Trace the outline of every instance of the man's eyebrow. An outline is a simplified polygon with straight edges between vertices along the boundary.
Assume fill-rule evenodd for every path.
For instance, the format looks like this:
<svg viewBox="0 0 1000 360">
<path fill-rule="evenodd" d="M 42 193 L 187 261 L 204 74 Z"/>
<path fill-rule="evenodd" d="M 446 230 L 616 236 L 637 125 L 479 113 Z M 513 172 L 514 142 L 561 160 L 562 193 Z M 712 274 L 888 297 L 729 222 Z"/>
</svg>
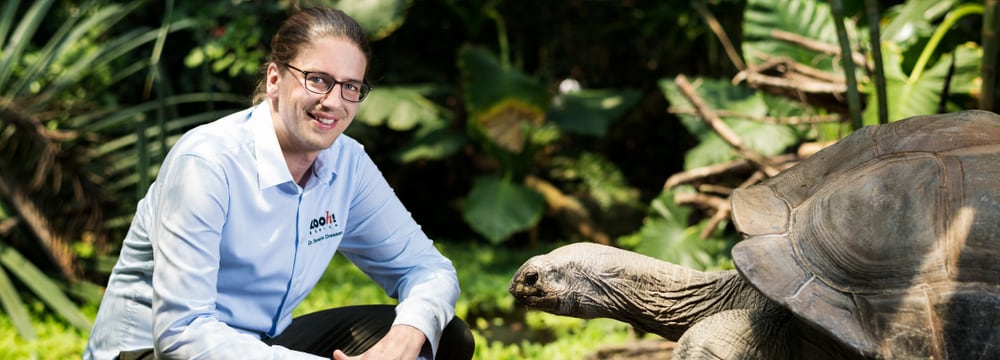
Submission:
<svg viewBox="0 0 1000 360">
<path fill-rule="evenodd" d="M 337 81 L 340 82 L 346 82 L 348 81 L 353 82 L 364 83 L 364 81 L 353 78 L 347 78 L 342 80 L 337 78 L 337 77 L 323 71 L 314 71 L 306 70 L 307 72 L 312 73 L 321 74 L 328 77 L 332 78 Z"/>
<path fill-rule="evenodd" d="M 303 69 L 301 70 L 311 74 L 319 74 L 324 76 L 328 76 L 334 79 L 335 80 L 342 82 L 347 81 L 351 81 L 358 82 L 364 84 L 365 82 L 364 80 L 360 80 L 353 78 L 347 78 L 343 80 L 341 80 L 336 77 L 325 71 Z"/>
</svg>

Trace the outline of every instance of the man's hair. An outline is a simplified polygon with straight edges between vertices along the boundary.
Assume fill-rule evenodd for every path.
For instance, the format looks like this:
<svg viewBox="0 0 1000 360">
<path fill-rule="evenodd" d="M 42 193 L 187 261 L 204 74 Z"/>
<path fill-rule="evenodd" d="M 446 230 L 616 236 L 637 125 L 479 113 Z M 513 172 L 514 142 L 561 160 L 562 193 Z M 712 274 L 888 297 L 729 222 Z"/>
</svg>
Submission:
<svg viewBox="0 0 1000 360">
<path fill-rule="evenodd" d="M 341 38 L 349 40 L 361 50 L 369 64 L 371 60 L 371 50 L 366 33 L 355 20 L 340 10 L 326 7 L 310 7 L 295 12 L 284 21 L 271 39 L 271 52 L 267 61 L 261 67 L 261 75 L 251 100 L 255 104 L 261 102 L 266 96 L 266 70 L 269 64 L 274 63 L 283 66 L 288 63 L 298 55 L 300 49 L 308 45 L 315 40 L 326 38 Z"/>
</svg>

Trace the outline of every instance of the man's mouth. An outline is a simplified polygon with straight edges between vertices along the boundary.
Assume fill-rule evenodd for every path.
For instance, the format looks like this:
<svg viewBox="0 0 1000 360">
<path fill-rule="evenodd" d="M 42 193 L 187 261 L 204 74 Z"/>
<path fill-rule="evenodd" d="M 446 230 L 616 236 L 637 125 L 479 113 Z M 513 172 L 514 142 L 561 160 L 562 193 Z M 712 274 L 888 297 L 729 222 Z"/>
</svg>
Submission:
<svg viewBox="0 0 1000 360">
<path fill-rule="evenodd" d="M 308 115 L 313 119 L 325 125 L 331 125 L 335 123 L 336 122 L 335 118 L 329 117 L 325 117 L 317 114 L 313 112 L 308 112 Z"/>
</svg>

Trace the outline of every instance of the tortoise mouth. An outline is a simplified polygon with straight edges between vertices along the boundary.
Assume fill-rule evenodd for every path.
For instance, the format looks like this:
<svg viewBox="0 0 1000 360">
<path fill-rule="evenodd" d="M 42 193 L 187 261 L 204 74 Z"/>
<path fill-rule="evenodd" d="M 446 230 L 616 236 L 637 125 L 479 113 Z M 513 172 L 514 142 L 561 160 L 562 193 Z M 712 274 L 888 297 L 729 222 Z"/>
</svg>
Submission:
<svg viewBox="0 0 1000 360">
<path fill-rule="evenodd" d="M 543 289 L 540 283 L 540 274 L 538 270 L 527 268 L 523 268 L 516 272 L 510 284 L 509 289 L 510 294 L 515 298 L 516 303 L 526 306 L 538 309 L 547 309 L 556 305 L 558 299 Z"/>
<path fill-rule="evenodd" d="M 544 296 L 545 293 L 537 286 L 538 278 L 538 272 L 530 270 L 525 271 L 524 270 L 516 272 L 510 285 L 509 291 L 515 298 L 518 302 L 529 301 L 534 298 Z"/>
</svg>

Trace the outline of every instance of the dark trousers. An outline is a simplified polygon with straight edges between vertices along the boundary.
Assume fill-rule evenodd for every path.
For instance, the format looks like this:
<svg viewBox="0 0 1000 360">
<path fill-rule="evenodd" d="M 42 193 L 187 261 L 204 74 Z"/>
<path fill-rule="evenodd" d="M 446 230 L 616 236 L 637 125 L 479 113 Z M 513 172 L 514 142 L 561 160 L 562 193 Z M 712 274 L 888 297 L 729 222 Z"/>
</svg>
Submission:
<svg viewBox="0 0 1000 360">
<path fill-rule="evenodd" d="M 289 327 L 277 337 L 263 340 L 267 345 L 280 345 L 287 348 L 329 358 L 335 349 L 339 349 L 350 355 L 358 355 L 371 347 L 387 333 L 395 317 L 394 305 L 362 305 L 330 309 L 304 315 L 294 319 Z M 465 322 L 456 317 L 447 326 L 442 334 L 442 338 L 439 344 L 436 359 L 457 360 L 468 360 L 472 358 L 475 347 L 473 335 Z M 119 360 L 144 359 L 154 359 L 152 348 L 134 351 L 121 352 Z"/>
</svg>

